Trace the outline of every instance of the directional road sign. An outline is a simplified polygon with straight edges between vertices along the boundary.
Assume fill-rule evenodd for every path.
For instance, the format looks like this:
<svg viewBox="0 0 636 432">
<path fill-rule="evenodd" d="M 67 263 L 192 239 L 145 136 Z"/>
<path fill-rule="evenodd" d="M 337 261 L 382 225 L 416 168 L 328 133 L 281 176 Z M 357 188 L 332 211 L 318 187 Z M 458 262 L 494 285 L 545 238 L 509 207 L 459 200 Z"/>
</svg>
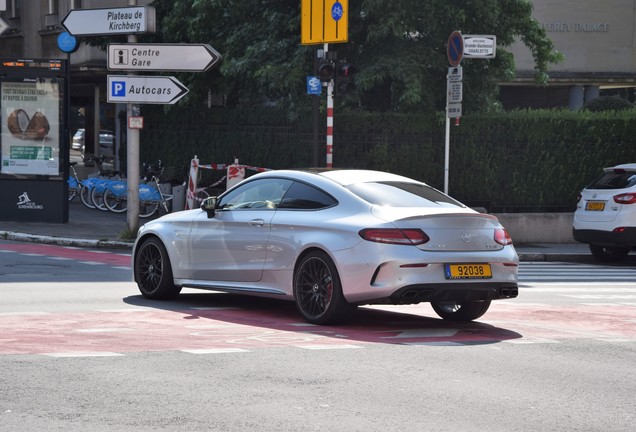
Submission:
<svg viewBox="0 0 636 432">
<path fill-rule="evenodd" d="M 495 58 L 496 46 L 496 35 L 464 35 L 464 58 Z"/>
<path fill-rule="evenodd" d="M 9 27 L 9 26 L 5 21 L 0 18 L 0 34 L 4 33 Z"/>
<path fill-rule="evenodd" d="M 83 35 L 139 34 L 155 32 L 155 9 L 150 6 L 134 6 L 130 7 L 91 9 L 71 9 L 62 21 L 62 25 L 74 36 Z"/>
<path fill-rule="evenodd" d="M 175 78 L 171 76 L 144 76 L 132 75 L 122 76 L 108 75 L 108 92 L 107 101 L 110 103 L 127 103 L 150 104 L 174 104 L 186 94 L 188 93 L 188 89 L 180 82 Z"/>
<path fill-rule="evenodd" d="M 173 71 L 202 72 L 220 63 L 222 56 L 215 50 L 207 44 L 108 44 L 108 70 L 115 70 Z"/>
</svg>

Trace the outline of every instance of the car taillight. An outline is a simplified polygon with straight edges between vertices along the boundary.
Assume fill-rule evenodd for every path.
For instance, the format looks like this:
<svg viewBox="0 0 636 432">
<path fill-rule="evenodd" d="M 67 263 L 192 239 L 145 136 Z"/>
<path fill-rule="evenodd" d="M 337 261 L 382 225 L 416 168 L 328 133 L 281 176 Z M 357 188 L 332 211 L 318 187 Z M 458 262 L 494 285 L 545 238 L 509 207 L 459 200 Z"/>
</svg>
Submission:
<svg viewBox="0 0 636 432">
<path fill-rule="evenodd" d="M 581 193 L 578 193 L 577 197 L 577 201 L 576 201 L 577 203 L 581 201 L 582 195 Z"/>
<path fill-rule="evenodd" d="M 429 241 L 429 237 L 420 229 L 375 229 L 371 228 L 360 230 L 359 235 L 365 240 L 379 243 L 403 245 L 418 245 L 423 244 Z"/>
<path fill-rule="evenodd" d="M 625 194 L 620 194 L 613 197 L 613 199 L 616 203 L 621 204 L 632 204 L 636 203 L 636 194 L 634 193 L 623 193 Z"/>
<path fill-rule="evenodd" d="M 494 236 L 494 238 L 495 242 L 504 246 L 513 244 L 512 239 L 508 232 L 504 229 L 502 228 L 497 228 L 499 229 L 495 229 Z"/>
</svg>

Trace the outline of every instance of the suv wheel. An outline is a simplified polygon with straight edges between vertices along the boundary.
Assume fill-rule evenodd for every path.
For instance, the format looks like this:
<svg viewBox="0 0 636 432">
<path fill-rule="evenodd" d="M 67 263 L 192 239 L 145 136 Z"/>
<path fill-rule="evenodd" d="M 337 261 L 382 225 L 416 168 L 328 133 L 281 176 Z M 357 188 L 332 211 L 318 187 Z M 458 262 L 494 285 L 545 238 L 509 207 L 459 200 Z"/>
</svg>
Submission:
<svg viewBox="0 0 636 432">
<path fill-rule="evenodd" d="M 598 261 L 605 262 L 618 262 L 624 259 L 628 254 L 630 250 L 629 248 L 615 247 L 607 247 L 595 245 L 589 245 L 592 254 Z"/>
</svg>

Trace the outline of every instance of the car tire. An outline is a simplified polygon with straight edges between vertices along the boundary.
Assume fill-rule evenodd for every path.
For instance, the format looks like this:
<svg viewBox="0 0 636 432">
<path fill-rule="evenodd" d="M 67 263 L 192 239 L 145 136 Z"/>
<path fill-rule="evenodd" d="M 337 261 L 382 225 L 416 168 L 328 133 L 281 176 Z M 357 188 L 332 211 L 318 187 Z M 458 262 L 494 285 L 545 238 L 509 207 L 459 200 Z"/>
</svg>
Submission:
<svg viewBox="0 0 636 432">
<path fill-rule="evenodd" d="M 630 248 L 612 247 L 607 247 L 595 245 L 589 245 L 590 250 L 595 259 L 602 262 L 620 262 L 629 254 Z"/>
<path fill-rule="evenodd" d="M 436 313 L 445 320 L 456 321 L 472 321 L 484 315 L 489 308 L 491 301 L 472 301 L 454 302 L 432 302 L 431 305 Z"/>
<path fill-rule="evenodd" d="M 294 272 L 293 287 L 295 302 L 298 310 L 305 320 L 311 323 L 321 325 L 341 322 L 349 318 L 356 307 L 348 303 L 343 296 L 341 282 L 335 264 L 323 251 L 313 251 L 301 257 Z"/>
<path fill-rule="evenodd" d="M 134 270 L 134 275 L 139 289 L 143 296 L 149 299 L 160 300 L 165 300 L 174 298 L 181 292 L 181 287 L 175 286 L 169 256 L 164 246 L 158 238 L 150 237 L 143 241 L 135 255 Z"/>
</svg>

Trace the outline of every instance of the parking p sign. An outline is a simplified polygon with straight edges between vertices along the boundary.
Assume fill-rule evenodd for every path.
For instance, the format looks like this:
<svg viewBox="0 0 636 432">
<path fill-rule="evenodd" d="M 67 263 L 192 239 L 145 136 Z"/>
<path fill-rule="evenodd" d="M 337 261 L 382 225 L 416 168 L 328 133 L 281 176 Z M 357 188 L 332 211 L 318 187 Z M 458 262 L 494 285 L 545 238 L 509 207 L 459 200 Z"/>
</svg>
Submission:
<svg viewBox="0 0 636 432">
<path fill-rule="evenodd" d="M 114 97 L 124 97 L 126 94 L 126 82 L 124 81 L 111 81 L 111 95 Z"/>
<path fill-rule="evenodd" d="M 167 76 L 148 76 L 132 75 L 128 76 L 108 75 L 108 103 L 129 103 L 152 104 L 174 104 L 180 99 L 188 93 L 188 89 L 180 82 L 176 78 Z"/>
</svg>

